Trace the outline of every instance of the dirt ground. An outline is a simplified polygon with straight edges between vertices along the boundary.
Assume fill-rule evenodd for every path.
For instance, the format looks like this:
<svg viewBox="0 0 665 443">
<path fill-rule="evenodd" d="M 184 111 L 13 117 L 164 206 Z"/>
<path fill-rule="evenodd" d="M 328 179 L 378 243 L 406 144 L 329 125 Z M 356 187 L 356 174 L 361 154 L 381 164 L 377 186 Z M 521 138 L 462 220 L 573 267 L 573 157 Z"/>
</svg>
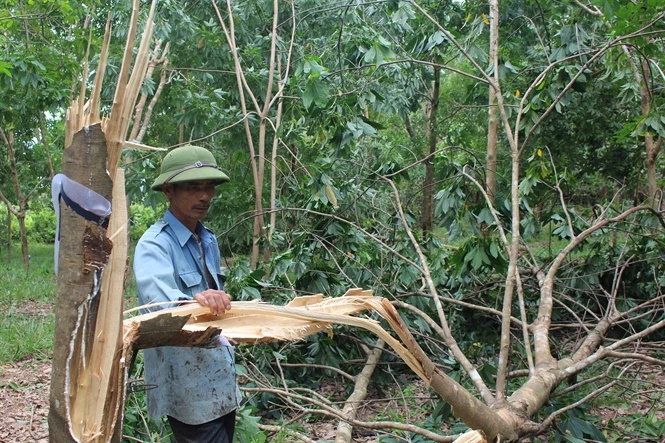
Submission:
<svg viewBox="0 0 665 443">
<path fill-rule="evenodd" d="M 51 361 L 33 359 L 0 366 L 0 443 L 24 443 L 31 442 L 48 443 L 48 427 L 47 423 Z M 623 399 L 625 407 L 602 407 L 595 409 L 594 413 L 601 417 L 603 423 L 607 423 L 621 416 L 631 416 L 637 414 L 646 415 L 653 412 L 658 420 L 665 420 L 665 408 L 660 401 L 653 402 L 652 391 L 643 393 L 634 391 L 627 394 L 630 398 Z M 661 393 L 665 387 L 665 374 L 661 368 L 651 366 L 639 369 L 642 376 L 647 375 L 655 389 Z M 334 437 L 335 425 L 327 426 L 319 423 L 316 430 L 312 429 L 311 439 Z M 357 443 L 376 441 L 370 437 L 358 436 Z M 657 438 L 639 441 L 660 442 Z M 665 443 L 664 435 L 661 442 Z"/>
<path fill-rule="evenodd" d="M 33 442 L 44 443 L 48 442 L 48 431 L 47 418 L 49 407 L 49 389 L 51 369 L 51 362 L 47 360 L 26 360 L 26 361 L 0 366 L 0 443 L 18 443 Z"/>
</svg>

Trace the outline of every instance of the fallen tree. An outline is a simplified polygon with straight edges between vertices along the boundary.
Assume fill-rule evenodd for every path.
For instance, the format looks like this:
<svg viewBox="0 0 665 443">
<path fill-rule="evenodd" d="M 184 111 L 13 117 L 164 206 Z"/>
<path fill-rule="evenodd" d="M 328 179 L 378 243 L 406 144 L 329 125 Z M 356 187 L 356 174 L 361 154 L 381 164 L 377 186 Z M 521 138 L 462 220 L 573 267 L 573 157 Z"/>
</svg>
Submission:
<svg viewBox="0 0 665 443">
<path fill-rule="evenodd" d="M 437 368 L 421 349 L 390 302 L 383 298 L 358 295 L 352 290 L 343 297 L 325 299 L 320 296 L 295 298 L 287 307 L 254 302 L 232 302 L 232 309 L 221 318 L 212 315 L 208 309 L 196 303 L 131 318 L 125 321 L 124 341 L 126 349 L 138 349 L 163 345 L 188 346 L 204 346 L 222 331 L 225 337 L 235 344 L 250 344 L 301 340 L 310 335 L 324 330 L 336 324 L 366 329 L 385 341 L 415 373 L 435 390 L 446 401 L 456 406 L 456 415 L 461 418 L 473 429 L 482 429 L 491 441 L 500 435 L 512 438 L 517 437 L 499 415 L 492 413 L 486 405 L 479 401 L 454 380 Z M 400 339 L 396 339 L 372 319 L 354 317 L 351 315 L 364 311 L 376 312 L 387 321 Z M 485 410 L 485 415 L 477 412 Z"/>
</svg>

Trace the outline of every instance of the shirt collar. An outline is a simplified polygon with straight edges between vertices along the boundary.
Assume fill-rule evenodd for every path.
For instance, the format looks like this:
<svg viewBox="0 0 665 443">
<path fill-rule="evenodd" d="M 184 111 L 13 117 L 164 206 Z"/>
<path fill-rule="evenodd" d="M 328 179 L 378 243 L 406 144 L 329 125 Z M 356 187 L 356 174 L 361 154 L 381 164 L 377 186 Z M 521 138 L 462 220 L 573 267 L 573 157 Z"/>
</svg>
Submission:
<svg viewBox="0 0 665 443">
<path fill-rule="evenodd" d="M 191 231 L 186 227 L 173 215 L 171 211 L 167 209 L 165 213 L 164 218 L 168 224 L 173 230 L 181 246 L 185 245 L 193 235 Z M 199 221 L 197 224 L 197 232 L 201 235 L 205 230 Z"/>
</svg>

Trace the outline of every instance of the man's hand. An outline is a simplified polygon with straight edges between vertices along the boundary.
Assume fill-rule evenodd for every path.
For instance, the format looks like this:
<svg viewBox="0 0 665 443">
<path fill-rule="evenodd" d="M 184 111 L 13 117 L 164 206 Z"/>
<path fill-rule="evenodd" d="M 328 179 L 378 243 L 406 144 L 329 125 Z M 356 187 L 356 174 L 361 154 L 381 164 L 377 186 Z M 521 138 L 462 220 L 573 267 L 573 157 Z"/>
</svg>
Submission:
<svg viewBox="0 0 665 443">
<path fill-rule="evenodd" d="M 212 289 L 208 289 L 202 292 L 198 293 L 193 297 L 202 305 L 209 308 L 214 315 L 221 315 L 226 311 L 231 309 L 231 297 L 226 292 Z"/>
</svg>

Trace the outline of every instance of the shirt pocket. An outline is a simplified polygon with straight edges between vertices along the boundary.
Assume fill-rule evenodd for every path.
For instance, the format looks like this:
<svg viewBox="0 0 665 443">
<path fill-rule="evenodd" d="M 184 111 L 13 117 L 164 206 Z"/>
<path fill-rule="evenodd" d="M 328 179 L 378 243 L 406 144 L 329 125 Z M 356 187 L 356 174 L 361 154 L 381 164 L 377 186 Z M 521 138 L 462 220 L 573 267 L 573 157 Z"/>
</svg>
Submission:
<svg viewBox="0 0 665 443">
<path fill-rule="evenodd" d="M 183 271 L 178 274 L 184 289 L 183 292 L 184 292 L 191 296 L 195 294 L 200 291 L 203 278 L 201 274 L 197 271 Z"/>
</svg>

